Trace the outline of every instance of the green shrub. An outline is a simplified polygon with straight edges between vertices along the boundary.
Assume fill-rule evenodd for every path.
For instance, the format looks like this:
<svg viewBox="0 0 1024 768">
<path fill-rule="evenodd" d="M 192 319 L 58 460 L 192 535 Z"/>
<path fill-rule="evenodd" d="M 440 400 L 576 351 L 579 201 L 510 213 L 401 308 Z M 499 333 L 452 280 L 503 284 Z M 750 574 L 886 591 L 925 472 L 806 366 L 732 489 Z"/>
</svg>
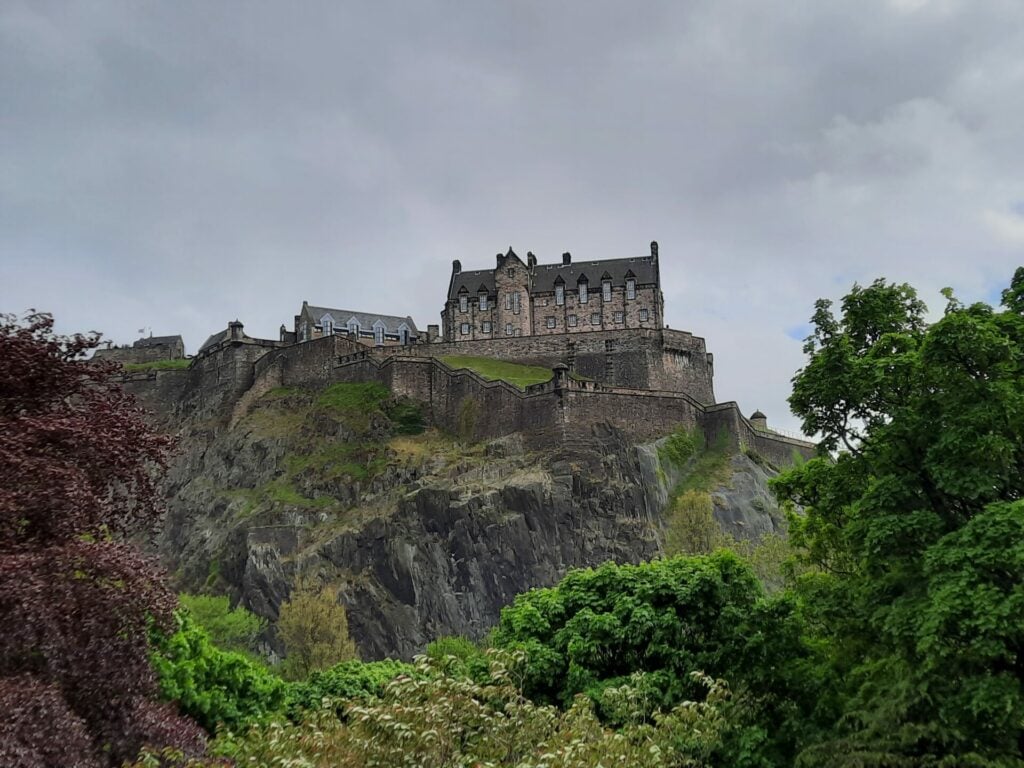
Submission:
<svg viewBox="0 0 1024 768">
<path fill-rule="evenodd" d="M 697 452 L 703 448 L 703 439 L 697 432 L 680 428 L 668 437 L 658 449 L 659 458 L 664 463 L 670 463 L 681 469 Z"/>
<path fill-rule="evenodd" d="M 177 702 L 181 711 L 195 720 L 212 734 L 222 725 L 230 729 L 239 729 L 282 711 L 286 701 L 286 688 L 283 682 L 264 667 L 240 653 L 222 650 L 214 645 L 206 631 L 185 611 L 180 611 L 177 617 L 179 629 L 170 637 L 154 632 L 152 662 L 158 677 L 161 694 L 167 700 Z"/>
<path fill-rule="evenodd" d="M 321 709 L 323 699 L 340 700 L 363 700 L 383 696 L 385 685 L 399 675 L 414 673 L 414 667 L 406 663 L 387 659 L 374 662 L 346 661 L 324 670 L 312 673 L 306 681 L 290 684 L 288 694 L 288 715 L 294 720 L 301 719 L 304 711 Z"/>
<path fill-rule="evenodd" d="M 489 667 L 489 662 L 486 652 L 479 645 L 464 637 L 450 636 L 436 639 L 427 646 L 426 655 L 446 669 L 449 674 L 465 675 L 479 682 L 487 678 Z"/>
</svg>

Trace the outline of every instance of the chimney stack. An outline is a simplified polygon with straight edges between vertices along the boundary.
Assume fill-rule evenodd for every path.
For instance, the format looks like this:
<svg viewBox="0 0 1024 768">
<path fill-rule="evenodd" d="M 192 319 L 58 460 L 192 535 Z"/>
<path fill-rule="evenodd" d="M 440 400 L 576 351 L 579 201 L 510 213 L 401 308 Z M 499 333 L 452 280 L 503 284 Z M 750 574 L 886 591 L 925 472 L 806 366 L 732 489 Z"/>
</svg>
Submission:
<svg viewBox="0 0 1024 768">
<path fill-rule="evenodd" d="M 457 274 L 461 273 L 461 264 L 460 260 L 455 259 L 457 260 L 453 260 L 452 265 L 453 274 Z"/>
<path fill-rule="evenodd" d="M 571 252 L 564 252 L 562 255 L 562 264 L 567 265 L 571 264 Z"/>
<path fill-rule="evenodd" d="M 656 261 L 658 257 L 658 245 L 657 241 L 651 241 L 650 248 L 651 257 Z"/>
</svg>

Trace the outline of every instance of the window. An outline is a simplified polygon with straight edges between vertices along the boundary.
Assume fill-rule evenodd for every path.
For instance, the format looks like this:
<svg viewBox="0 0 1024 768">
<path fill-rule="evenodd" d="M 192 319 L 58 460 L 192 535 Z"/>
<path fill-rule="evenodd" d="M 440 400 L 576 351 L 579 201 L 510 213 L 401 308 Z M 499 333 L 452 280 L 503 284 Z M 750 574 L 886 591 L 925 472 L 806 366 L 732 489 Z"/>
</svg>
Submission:
<svg viewBox="0 0 1024 768">
<path fill-rule="evenodd" d="M 588 284 L 585 280 L 578 283 L 579 301 L 582 305 L 588 302 Z"/>
<path fill-rule="evenodd" d="M 564 285 L 559 284 L 555 286 L 555 301 L 556 305 L 565 305 L 565 292 Z"/>
<path fill-rule="evenodd" d="M 300 329 L 300 340 L 304 341 L 308 339 L 308 324 L 306 321 L 302 321 Z"/>
<path fill-rule="evenodd" d="M 351 334 L 358 334 L 360 328 L 358 320 L 354 318 L 352 318 L 348 321 L 347 326 L 348 332 Z"/>
<path fill-rule="evenodd" d="M 626 298 L 632 300 L 636 298 L 636 280 L 632 278 L 626 280 Z"/>
<path fill-rule="evenodd" d="M 482 324 L 482 333 L 490 334 L 492 331 L 492 323 L 489 321 L 484 321 Z"/>
<path fill-rule="evenodd" d="M 506 291 L 505 296 L 505 310 L 512 310 L 512 293 Z"/>
<path fill-rule="evenodd" d="M 514 314 L 520 314 L 520 293 L 517 291 L 512 293 L 512 310 Z"/>
<path fill-rule="evenodd" d="M 408 345 L 409 341 L 410 333 L 407 327 L 402 326 L 399 331 L 399 340 L 402 345 Z"/>
<path fill-rule="evenodd" d="M 553 317 L 546 317 L 546 326 L 548 329 L 552 329 L 556 327 L 556 319 Z"/>
<path fill-rule="evenodd" d="M 639 313 L 639 319 L 642 323 L 648 321 L 648 309 L 641 309 Z"/>
<path fill-rule="evenodd" d="M 459 295 L 459 311 L 464 313 L 468 311 L 468 297 L 465 295 Z"/>
<path fill-rule="evenodd" d="M 486 293 L 480 293 L 479 298 L 479 309 L 482 311 L 486 311 L 488 308 L 488 297 Z"/>
<path fill-rule="evenodd" d="M 469 323 L 462 323 L 460 327 L 460 331 L 461 335 L 468 335 L 470 331 L 470 327 Z"/>
<path fill-rule="evenodd" d="M 505 335 L 508 336 L 512 336 L 513 334 L 513 328 L 511 323 L 507 323 L 505 327 Z"/>
<path fill-rule="evenodd" d="M 591 313 L 590 320 L 591 325 L 601 325 L 601 320 L 600 313 Z"/>
<path fill-rule="evenodd" d="M 329 335 L 333 335 L 334 329 L 333 320 L 329 318 L 324 318 L 321 323 L 323 335 L 327 336 Z"/>
<path fill-rule="evenodd" d="M 568 316 L 568 325 L 571 327 L 576 327 L 578 324 L 578 320 L 577 315 L 573 314 Z"/>
<path fill-rule="evenodd" d="M 375 326 L 374 331 L 375 345 L 383 345 L 384 341 L 384 335 L 385 331 L 383 326 Z"/>
<path fill-rule="evenodd" d="M 514 268 L 509 268 L 507 271 L 507 276 L 511 278 L 515 276 L 515 272 Z"/>
<path fill-rule="evenodd" d="M 624 322 L 624 312 L 620 311 L 614 312 L 614 323 L 620 324 Z"/>
<path fill-rule="evenodd" d="M 517 337 L 521 336 L 521 329 L 517 328 L 516 328 L 513 335 Z"/>
<path fill-rule="evenodd" d="M 602 283 L 602 297 L 604 302 L 608 302 L 611 301 L 611 280 L 603 280 Z"/>
</svg>

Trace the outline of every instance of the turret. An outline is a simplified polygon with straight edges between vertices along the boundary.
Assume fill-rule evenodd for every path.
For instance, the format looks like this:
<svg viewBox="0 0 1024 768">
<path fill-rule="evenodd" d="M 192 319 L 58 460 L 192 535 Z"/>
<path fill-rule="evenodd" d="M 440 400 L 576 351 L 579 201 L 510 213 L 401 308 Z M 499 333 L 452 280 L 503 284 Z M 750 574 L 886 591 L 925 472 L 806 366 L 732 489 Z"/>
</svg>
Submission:
<svg viewBox="0 0 1024 768">
<path fill-rule="evenodd" d="M 243 324 L 237 319 L 229 323 L 228 327 L 230 340 L 235 341 L 239 341 L 243 339 Z"/>
<path fill-rule="evenodd" d="M 759 410 L 756 410 L 749 418 L 751 425 L 756 431 L 768 431 L 766 415 Z"/>
</svg>

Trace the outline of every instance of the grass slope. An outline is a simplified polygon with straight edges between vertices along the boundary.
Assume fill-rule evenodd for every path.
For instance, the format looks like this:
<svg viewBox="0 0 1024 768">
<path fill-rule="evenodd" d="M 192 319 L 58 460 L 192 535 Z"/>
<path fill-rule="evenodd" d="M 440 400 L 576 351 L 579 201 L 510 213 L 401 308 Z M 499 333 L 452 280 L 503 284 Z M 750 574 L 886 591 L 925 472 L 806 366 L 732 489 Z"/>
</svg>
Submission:
<svg viewBox="0 0 1024 768">
<path fill-rule="evenodd" d="M 550 369 L 538 366 L 528 366 L 485 357 L 461 356 L 445 356 L 438 359 L 453 368 L 460 369 L 464 368 L 475 372 L 484 378 L 490 380 L 501 380 L 522 389 L 530 385 L 548 381 L 553 377 Z"/>
<path fill-rule="evenodd" d="M 188 368 L 192 361 L 188 358 L 183 358 L 179 359 L 167 359 L 141 363 L 132 363 L 124 364 L 125 371 L 129 372 L 153 370 L 178 370 Z"/>
</svg>

